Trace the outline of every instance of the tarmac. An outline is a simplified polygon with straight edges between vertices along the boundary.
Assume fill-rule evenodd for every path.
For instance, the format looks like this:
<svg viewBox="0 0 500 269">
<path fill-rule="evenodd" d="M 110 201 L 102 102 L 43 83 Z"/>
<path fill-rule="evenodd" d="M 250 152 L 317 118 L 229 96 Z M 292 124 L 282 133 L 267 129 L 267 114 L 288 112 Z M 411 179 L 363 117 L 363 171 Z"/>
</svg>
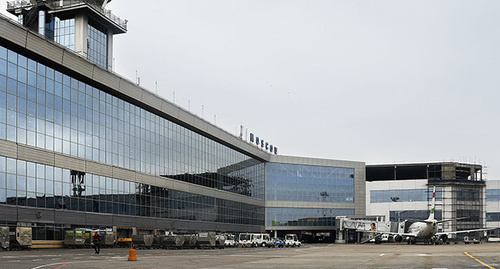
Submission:
<svg viewBox="0 0 500 269">
<path fill-rule="evenodd" d="M 54 249 L 19 251 L 0 251 L 0 268 L 61 269 L 104 268 L 110 269 L 125 268 L 194 268 L 200 269 L 229 268 L 247 269 L 262 268 L 491 268 L 500 268 L 500 245 L 492 243 L 475 244 L 467 245 L 463 244 L 447 245 L 399 245 L 391 243 L 378 245 L 368 244 L 361 245 L 343 244 L 305 244 L 300 248 L 236 248 L 214 249 L 181 249 L 177 250 L 159 249 L 136 249 L 136 261 L 129 261 L 131 250 L 126 248 L 101 248 L 101 254 L 94 254 L 94 249 Z"/>
</svg>

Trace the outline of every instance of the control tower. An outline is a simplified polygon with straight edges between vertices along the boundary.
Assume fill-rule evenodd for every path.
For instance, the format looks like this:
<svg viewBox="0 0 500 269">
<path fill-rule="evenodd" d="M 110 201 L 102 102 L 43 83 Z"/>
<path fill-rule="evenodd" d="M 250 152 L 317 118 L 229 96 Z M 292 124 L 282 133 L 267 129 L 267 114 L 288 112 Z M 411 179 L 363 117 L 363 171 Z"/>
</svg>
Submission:
<svg viewBox="0 0 500 269">
<path fill-rule="evenodd" d="M 7 11 L 16 16 L 20 24 L 76 52 L 102 68 L 112 70 L 113 48 L 113 35 L 127 32 L 127 21 L 121 19 L 104 8 L 111 0 L 17 0 L 7 2 Z"/>
</svg>

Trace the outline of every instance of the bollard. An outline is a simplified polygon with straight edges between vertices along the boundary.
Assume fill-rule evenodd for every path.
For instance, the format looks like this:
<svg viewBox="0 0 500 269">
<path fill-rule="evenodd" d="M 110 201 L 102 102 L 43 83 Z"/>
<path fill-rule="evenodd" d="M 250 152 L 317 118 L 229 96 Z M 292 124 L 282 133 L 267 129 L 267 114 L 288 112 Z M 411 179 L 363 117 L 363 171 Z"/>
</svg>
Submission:
<svg viewBox="0 0 500 269">
<path fill-rule="evenodd" d="M 134 249 L 130 249 L 129 254 L 128 261 L 137 261 L 136 252 L 136 250 Z"/>
</svg>

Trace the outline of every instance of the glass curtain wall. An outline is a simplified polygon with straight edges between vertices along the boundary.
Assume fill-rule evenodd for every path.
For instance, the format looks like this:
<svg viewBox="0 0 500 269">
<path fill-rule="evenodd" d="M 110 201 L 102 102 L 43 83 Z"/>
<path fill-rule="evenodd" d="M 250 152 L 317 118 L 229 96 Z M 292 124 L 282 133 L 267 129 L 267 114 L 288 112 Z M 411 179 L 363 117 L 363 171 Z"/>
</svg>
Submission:
<svg viewBox="0 0 500 269">
<path fill-rule="evenodd" d="M 354 204 L 354 168 L 344 168 L 306 165 L 275 163 L 266 163 L 266 197 L 268 201 L 282 201 L 305 202 L 328 203 L 339 203 Z M 266 208 L 266 226 L 335 226 L 335 217 L 339 215 L 354 215 L 354 209 L 316 208 Z"/>
<path fill-rule="evenodd" d="M 75 49 L 75 20 L 74 18 L 64 19 L 60 19 L 56 17 L 55 21 L 56 25 L 55 30 L 55 41 L 60 44 L 74 51 Z"/>
<path fill-rule="evenodd" d="M 380 203 L 403 202 L 424 202 L 428 201 L 432 199 L 432 189 L 430 192 L 426 189 L 397 189 L 393 190 L 370 190 L 370 203 Z M 436 201 L 442 201 L 442 188 L 436 188 Z"/>
<path fill-rule="evenodd" d="M 150 174 L 167 176 L 190 182 L 257 198 L 264 199 L 264 163 L 246 155 L 159 116 L 55 70 L 15 52 L 0 46 L 0 139 L 7 140 L 106 164 Z"/>
<path fill-rule="evenodd" d="M 268 201 L 292 201 L 315 202 L 348 203 L 354 203 L 354 168 L 345 168 L 305 165 L 274 163 L 266 163 L 267 192 L 266 197 Z"/>
<path fill-rule="evenodd" d="M 124 215 L 215 222 L 256 225 L 264 225 L 264 208 L 227 200 L 157 187 L 150 185 L 132 182 L 124 180 L 74 171 L 51 166 L 4 157 L 0 157 L 0 204 L 4 204 L 77 211 L 105 213 Z"/>
<path fill-rule="evenodd" d="M 88 28 L 88 50 L 87 52 L 89 60 L 95 63 L 99 66 L 106 69 L 107 67 L 107 36 L 106 29 L 93 20 L 89 19 Z"/>
</svg>

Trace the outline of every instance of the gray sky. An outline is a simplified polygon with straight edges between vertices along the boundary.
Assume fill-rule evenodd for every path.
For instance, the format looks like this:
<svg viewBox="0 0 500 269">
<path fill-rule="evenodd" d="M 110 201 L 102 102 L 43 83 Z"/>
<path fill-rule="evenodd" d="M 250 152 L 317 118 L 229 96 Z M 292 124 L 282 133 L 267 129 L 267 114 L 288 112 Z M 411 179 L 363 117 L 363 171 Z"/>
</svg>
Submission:
<svg viewBox="0 0 500 269">
<path fill-rule="evenodd" d="M 137 73 L 143 86 L 154 92 L 158 82 L 158 94 L 180 106 L 200 116 L 233 134 L 238 134 L 241 125 L 279 148 L 279 154 L 332 159 L 363 161 L 369 164 L 407 162 L 456 161 L 486 165 L 487 179 L 500 179 L 499 139 L 500 93 L 500 28 L 500 1 L 403 1 L 263 0 L 222 0 L 144 1 L 114 0 L 107 6 L 115 15 L 128 20 L 128 33 L 115 36 L 115 72 L 134 81 Z"/>
</svg>

